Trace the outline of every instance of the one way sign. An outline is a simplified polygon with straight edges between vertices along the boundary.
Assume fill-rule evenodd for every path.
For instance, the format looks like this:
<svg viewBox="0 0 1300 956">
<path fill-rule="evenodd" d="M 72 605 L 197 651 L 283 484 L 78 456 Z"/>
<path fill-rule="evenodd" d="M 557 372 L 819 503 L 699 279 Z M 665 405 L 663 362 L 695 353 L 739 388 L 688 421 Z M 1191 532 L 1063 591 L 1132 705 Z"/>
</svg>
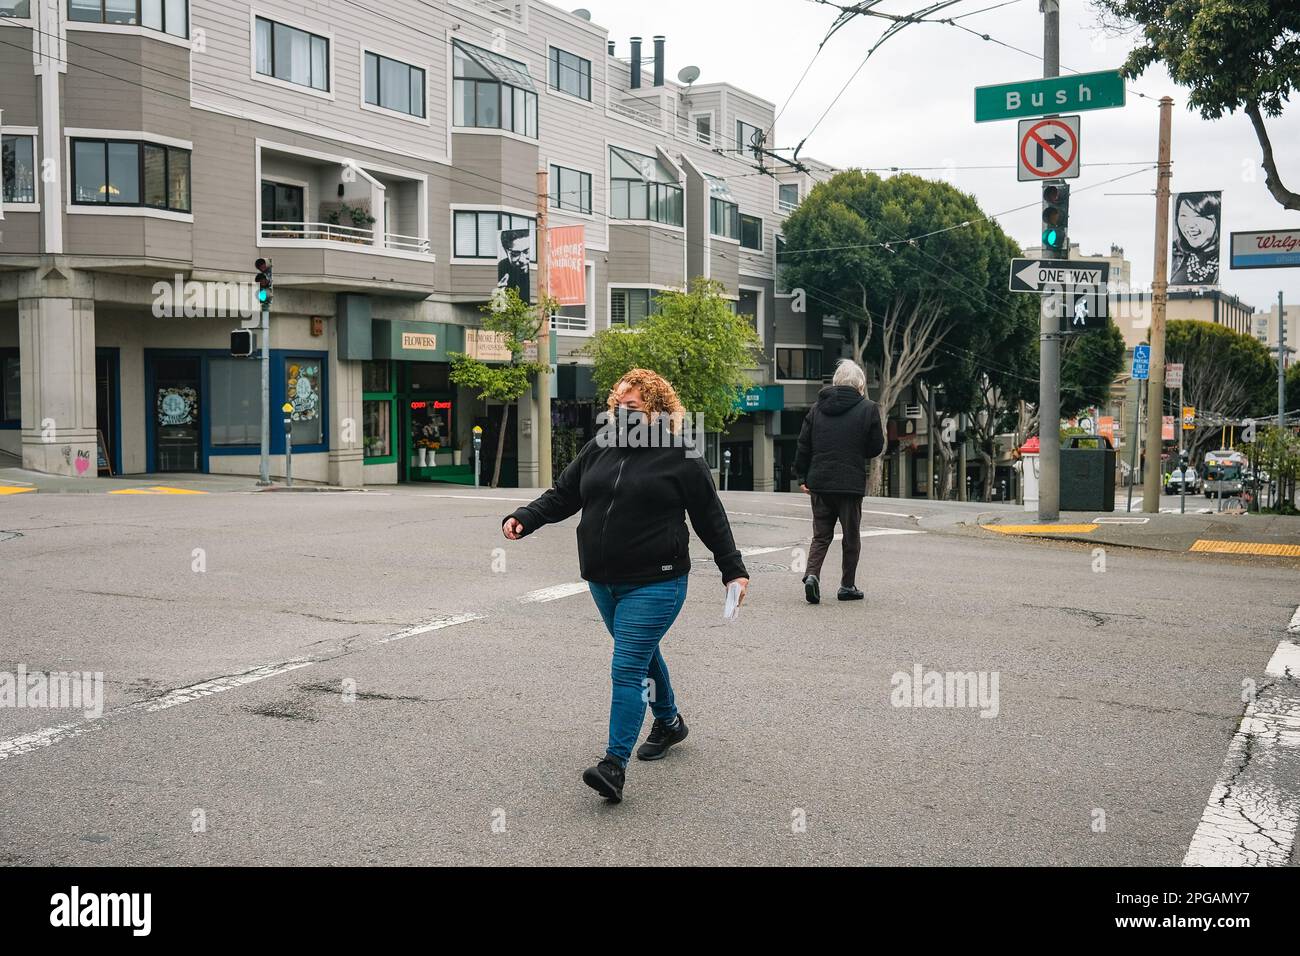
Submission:
<svg viewBox="0 0 1300 956">
<path fill-rule="evenodd" d="M 1048 303 L 1050 309 L 1061 318 L 1061 332 L 1086 332 L 1104 328 L 1108 323 L 1108 295 L 1109 263 L 1077 260 L 1046 260 L 1012 259 L 1009 282 L 1009 290 L 1050 296 Z"/>
</svg>

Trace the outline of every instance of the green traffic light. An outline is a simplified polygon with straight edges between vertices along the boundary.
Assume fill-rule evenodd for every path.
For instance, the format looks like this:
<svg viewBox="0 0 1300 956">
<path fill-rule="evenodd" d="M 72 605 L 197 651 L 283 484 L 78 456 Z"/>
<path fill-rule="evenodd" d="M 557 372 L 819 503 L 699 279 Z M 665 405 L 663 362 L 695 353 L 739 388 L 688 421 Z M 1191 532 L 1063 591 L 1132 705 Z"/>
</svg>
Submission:
<svg viewBox="0 0 1300 956">
<path fill-rule="evenodd" d="M 266 289 L 259 289 L 257 295 L 258 301 L 261 303 L 265 303 L 269 300 L 270 292 Z"/>
<path fill-rule="evenodd" d="M 1058 245 L 1058 232 L 1054 229 L 1049 229 L 1044 234 L 1044 242 L 1047 247 L 1054 248 Z"/>
</svg>

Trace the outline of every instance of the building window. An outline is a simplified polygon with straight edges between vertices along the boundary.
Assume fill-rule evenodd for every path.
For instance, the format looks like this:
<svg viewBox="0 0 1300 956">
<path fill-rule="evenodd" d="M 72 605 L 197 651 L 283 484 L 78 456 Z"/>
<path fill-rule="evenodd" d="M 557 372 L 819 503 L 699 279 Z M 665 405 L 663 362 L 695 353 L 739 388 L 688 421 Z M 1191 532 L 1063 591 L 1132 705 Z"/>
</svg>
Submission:
<svg viewBox="0 0 1300 956">
<path fill-rule="evenodd" d="M 425 103 L 425 70 L 373 53 L 365 52 L 365 100 L 368 104 L 422 118 L 426 116 Z"/>
<path fill-rule="evenodd" d="M 256 20 L 256 73 L 290 83 L 322 91 L 329 91 L 329 41 L 324 37 L 259 17 Z"/>
<path fill-rule="evenodd" d="M 739 237 L 741 246 L 753 250 L 761 251 L 763 246 L 763 223 L 761 218 L 742 214 L 739 217 Z"/>
<path fill-rule="evenodd" d="M 712 145 L 712 133 L 711 129 L 712 119 L 712 114 L 700 114 L 695 117 L 694 123 L 695 127 L 695 135 L 698 142 L 704 145 Z"/>
<path fill-rule="evenodd" d="M 0 424 L 16 427 L 21 421 L 20 406 L 21 385 L 19 352 L 15 349 L 0 349 Z"/>
<path fill-rule="evenodd" d="M 798 205 L 799 199 L 799 188 L 797 184 L 779 184 L 778 201 L 780 208 L 785 211 L 791 211 Z"/>
<path fill-rule="evenodd" d="M 302 186 L 292 185 L 263 180 L 261 184 L 262 208 L 262 238 L 300 238 L 304 227 L 305 190 Z"/>
<path fill-rule="evenodd" d="M 284 361 L 285 365 L 286 402 L 292 406 L 292 411 L 286 414 L 291 420 L 293 446 L 316 445 L 323 441 L 322 425 L 324 408 L 322 361 L 318 358 L 286 357 Z"/>
<path fill-rule="evenodd" d="M 611 290 L 610 325 L 623 325 L 634 327 L 650 315 L 658 314 L 661 310 L 657 298 L 659 294 L 658 290 L 617 288 Z"/>
<path fill-rule="evenodd" d="M 805 349 L 779 348 L 776 351 L 777 380 L 820 381 L 822 377 L 822 351 L 818 349 Z"/>
<path fill-rule="evenodd" d="M 210 399 L 208 405 L 211 445 L 223 447 L 252 447 L 260 444 L 261 422 L 260 362 L 239 358 L 212 357 L 208 365 Z"/>
<path fill-rule="evenodd" d="M 185 213 L 190 213 L 191 155 L 189 150 L 135 141 L 73 139 L 72 144 L 72 172 L 73 204 L 147 207 Z"/>
<path fill-rule="evenodd" d="M 0 142 L 0 201 L 7 203 L 36 203 L 35 176 L 35 137 L 5 135 Z"/>
<path fill-rule="evenodd" d="M 749 289 L 739 289 L 739 300 L 735 305 L 735 313 L 749 318 L 751 326 L 762 340 L 763 337 L 762 320 L 760 313 L 760 299 L 758 291 Z"/>
<path fill-rule="evenodd" d="M 610 190 L 610 218 L 617 219 L 645 220 L 680 226 L 683 221 L 683 192 L 672 172 L 658 159 L 611 146 L 610 151 L 611 185 Z"/>
<path fill-rule="evenodd" d="M 591 65 L 590 61 L 559 49 L 552 47 L 550 51 L 549 75 L 551 88 L 585 100 L 590 100 Z"/>
<path fill-rule="evenodd" d="M 748 149 L 757 159 L 762 157 L 757 144 L 761 143 L 763 135 L 762 130 L 741 120 L 736 120 L 736 149 L 742 152 Z"/>
<path fill-rule="evenodd" d="M 362 363 L 363 391 L 363 442 L 365 463 L 372 464 L 396 461 L 393 445 L 395 422 L 395 392 L 392 363 L 387 360 L 376 360 Z"/>
<path fill-rule="evenodd" d="M 70 21 L 126 25 L 137 25 L 183 38 L 189 38 L 187 0 L 69 0 L 68 15 Z M 5 13 L 6 4 L 0 1 L 0 16 Z M 19 3 L 18 8 L 25 8 L 29 4 Z M 26 16 L 24 12 L 11 15 Z"/>
<path fill-rule="evenodd" d="M 786 293 L 790 290 L 784 277 L 785 251 L 785 242 L 784 237 L 778 234 L 775 238 L 775 256 L 774 291 L 778 293 Z"/>
<path fill-rule="evenodd" d="M 537 138 L 537 93 L 526 65 L 480 48 L 453 41 L 453 124 L 458 126 L 509 130 L 531 138 Z"/>
<path fill-rule="evenodd" d="M 30 15 L 30 4 L 28 0 L 0 0 L 0 17 L 9 17 L 21 19 L 27 19 Z"/>
<path fill-rule="evenodd" d="M 592 179 L 591 174 L 551 164 L 549 185 L 550 195 L 550 205 L 557 208 L 590 214 L 592 210 Z"/>
<path fill-rule="evenodd" d="M 498 260 L 504 255 L 498 234 L 503 230 L 527 229 L 529 233 L 530 260 L 536 263 L 535 219 L 528 217 L 497 212 L 455 211 L 454 219 L 453 254 L 455 258 L 474 258 Z"/>
<path fill-rule="evenodd" d="M 710 219 L 710 228 L 713 235 L 731 239 L 739 239 L 740 225 L 739 209 L 736 204 L 714 197 L 710 201 L 711 214 Z"/>
</svg>

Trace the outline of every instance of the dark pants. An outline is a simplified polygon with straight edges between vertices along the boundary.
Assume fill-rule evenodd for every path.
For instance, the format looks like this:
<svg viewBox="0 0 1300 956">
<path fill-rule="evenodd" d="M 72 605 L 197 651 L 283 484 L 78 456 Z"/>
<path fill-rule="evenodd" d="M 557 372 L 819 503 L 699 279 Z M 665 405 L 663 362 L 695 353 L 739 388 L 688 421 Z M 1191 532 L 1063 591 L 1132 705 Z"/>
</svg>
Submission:
<svg viewBox="0 0 1300 956">
<path fill-rule="evenodd" d="M 837 519 L 843 531 L 842 587 L 855 587 L 855 575 L 861 549 L 860 527 L 862 504 L 862 496 L 839 494 L 823 494 L 811 493 L 814 531 L 806 573 L 820 577 L 822 565 L 834 535 Z"/>
</svg>

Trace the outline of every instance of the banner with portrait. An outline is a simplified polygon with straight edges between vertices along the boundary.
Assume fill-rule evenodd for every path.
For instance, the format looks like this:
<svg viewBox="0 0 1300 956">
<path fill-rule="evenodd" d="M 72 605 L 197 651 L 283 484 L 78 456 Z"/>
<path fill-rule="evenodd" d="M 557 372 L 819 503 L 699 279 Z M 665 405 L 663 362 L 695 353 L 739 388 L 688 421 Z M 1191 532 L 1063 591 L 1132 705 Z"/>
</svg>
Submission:
<svg viewBox="0 0 1300 956">
<path fill-rule="evenodd" d="M 531 231 L 526 228 L 506 228 L 498 231 L 498 277 L 497 288 L 501 289 L 514 288 L 523 302 L 527 303 L 531 301 L 530 279 L 530 264 L 532 257 L 532 244 Z"/>
<path fill-rule="evenodd" d="M 1169 282 L 1169 286 L 1215 286 L 1219 285 L 1221 222 L 1221 190 L 1176 193 L 1173 203 L 1172 269 Z"/>
</svg>

